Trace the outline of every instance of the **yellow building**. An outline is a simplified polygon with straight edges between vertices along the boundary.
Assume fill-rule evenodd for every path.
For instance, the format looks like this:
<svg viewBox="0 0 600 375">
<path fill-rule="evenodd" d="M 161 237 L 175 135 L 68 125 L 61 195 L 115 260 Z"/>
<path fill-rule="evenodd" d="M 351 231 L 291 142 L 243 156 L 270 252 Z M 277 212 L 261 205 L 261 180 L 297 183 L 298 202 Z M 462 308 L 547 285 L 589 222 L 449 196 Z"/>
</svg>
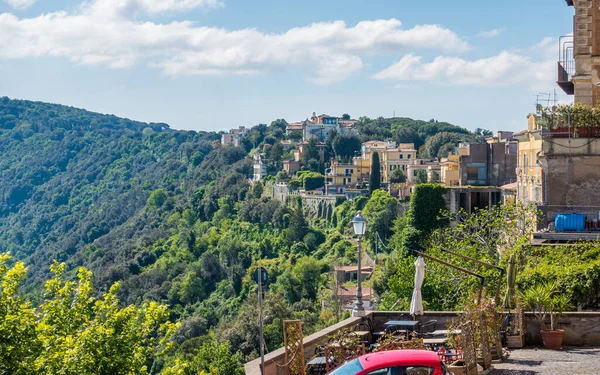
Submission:
<svg viewBox="0 0 600 375">
<path fill-rule="evenodd" d="M 542 150 L 543 141 L 542 136 L 542 125 L 537 123 L 537 119 L 535 114 L 528 114 L 528 129 L 514 134 L 514 138 L 518 140 L 517 192 L 517 200 L 524 203 L 535 202 L 533 203 L 541 204 L 545 201 L 544 196 L 542 166 L 537 162 Z"/>
<path fill-rule="evenodd" d="M 413 143 L 406 143 L 397 145 L 393 142 L 379 141 L 369 141 L 362 144 L 362 155 L 359 162 L 363 168 L 368 165 L 368 169 L 364 172 L 367 174 L 360 177 L 363 179 L 367 179 L 369 175 L 371 162 L 373 153 L 377 152 L 379 154 L 381 173 L 381 183 L 388 183 L 392 173 L 396 168 L 400 168 L 406 173 L 409 165 L 416 157 L 417 152 Z"/>
<path fill-rule="evenodd" d="M 460 155 L 448 155 L 448 158 L 442 158 L 440 162 L 440 182 L 447 186 L 459 186 L 460 182 L 460 165 L 459 163 L 460 159 Z"/>
<path fill-rule="evenodd" d="M 352 163 L 341 163 L 337 160 L 333 159 L 331 164 L 331 168 L 327 175 L 328 179 L 328 183 L 332 185 L 339 186 L 356 185 L 359 181 L 358 177 L 361 173 L 361 167 L 356 165 Z"/>
<path fill-rule="evenodd" d="M 394 142 L 378 141 L 370 141 L 363 143 L 360 157 L 354 157 L 352 163 L 341 163 L 336 160 L 332 160 L 331 168 L 327 173 L 328 181 L 331 185 L 342 186 L 354 185 L 364 182 L 368 182 L 370 174 L 372 156 L 375 151 L 379 154 L 381 175 L 381 183 L 388 183 L 392 173 L 397 168 L 401 168 L 408 176 L 408 169 L 409 165 L 416 160 L 416 151 L 413 143 L 401 144 L 397 146 Z"/>
</svg>

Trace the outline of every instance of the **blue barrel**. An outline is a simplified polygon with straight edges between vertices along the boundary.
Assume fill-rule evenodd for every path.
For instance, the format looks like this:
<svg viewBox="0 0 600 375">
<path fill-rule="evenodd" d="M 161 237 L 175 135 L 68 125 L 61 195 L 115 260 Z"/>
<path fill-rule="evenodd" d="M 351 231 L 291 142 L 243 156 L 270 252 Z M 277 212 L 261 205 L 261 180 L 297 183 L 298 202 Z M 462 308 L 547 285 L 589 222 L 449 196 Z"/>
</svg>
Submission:
<svg viewBox="0 0 600 375">
<path fill-rule="evenodd" d="M 581 232 L 585 230 L 585 215 L 583 214 L 571 214 L 567 219 L 567 230 L 571 230 L 579 232 Z"/>
<path fill-rule="evenodd" d="M 568 215 L 560 214 L 555 216 L 555 231 L 558 232 L 563 232 L 566 230 L 567 216 Z"/>
<path fill-rule="evenodd" d="M 585 229 L 585 214 L 561 214 L 555 216 L 555 228 L 556 232 L 572 231 L 583 232 Z"/>
</svg>

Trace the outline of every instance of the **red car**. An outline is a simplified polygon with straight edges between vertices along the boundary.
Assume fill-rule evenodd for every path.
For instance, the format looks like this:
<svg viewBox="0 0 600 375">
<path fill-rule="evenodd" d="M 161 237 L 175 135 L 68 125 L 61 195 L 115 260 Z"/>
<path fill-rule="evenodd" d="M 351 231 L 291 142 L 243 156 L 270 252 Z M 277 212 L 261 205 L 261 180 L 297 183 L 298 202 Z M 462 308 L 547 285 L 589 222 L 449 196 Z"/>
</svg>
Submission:
<svg viewBox="0 0 600 375">
<path fill-rule="evenodd" d="M 440 359 L 436 352 L 424 350 L 394 350 L 392 351 L 385 351 L 367 354 L 346 363 L 329 374 L 330 375 L 451 375 L 451 373 Z"/>
</svg>

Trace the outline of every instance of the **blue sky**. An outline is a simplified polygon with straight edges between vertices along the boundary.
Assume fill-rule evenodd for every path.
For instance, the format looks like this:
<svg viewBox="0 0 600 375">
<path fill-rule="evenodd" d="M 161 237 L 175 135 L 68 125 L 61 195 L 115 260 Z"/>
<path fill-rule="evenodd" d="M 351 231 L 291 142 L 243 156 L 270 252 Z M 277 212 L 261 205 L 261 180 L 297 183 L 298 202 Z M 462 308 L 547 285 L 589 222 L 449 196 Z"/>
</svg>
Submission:
<svg viewBox="0 0 600 375">
<path fill-rule="evenodd" d="M 451 122 L 472 129 L 479 127 L 495 130 L 520 130 L 526 126 L 526 115 L 533 110 L 537 93 L 557 91 L 560 102 L 572 100 L 555 85 L 558 37 L 572 32 L 573 10 L 561 0 L 510 0 L 490 3 L 479 0 L 444 1 L 368 0 L 321 1 L 185 0 L 0 0 L 0 96 L 55 102 L 144 121 L 165 122 L 178 129 L 213 130 L 269 122 L 277 117 L 296 122 L 315 112 L 337 115 L 349 112 L 353 117 L 402 116 Z"/>
</svg>

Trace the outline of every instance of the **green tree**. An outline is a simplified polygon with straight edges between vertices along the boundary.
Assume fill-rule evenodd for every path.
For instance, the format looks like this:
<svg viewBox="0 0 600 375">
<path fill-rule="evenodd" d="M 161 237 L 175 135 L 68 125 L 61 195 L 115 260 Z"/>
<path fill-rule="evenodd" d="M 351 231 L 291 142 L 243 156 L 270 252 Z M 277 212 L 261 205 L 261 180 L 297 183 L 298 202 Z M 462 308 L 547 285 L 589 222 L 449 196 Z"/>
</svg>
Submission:
<svg viewBox="0 0 600 375">
<path fill-rule="evenodd" d="M 187 375 L 196 375 L 200 372 L 204 371 L 208 374 L 213 375 L 243 375 L 242 360 L 240 353 L 232 353 L 229 349 L 227 343 L 218 343 L 215 339 L 211 337 L 204 342 L 191 362 L 185 373 Z"/>
<path fill-rule="evenodd" d="M 163 205 L 167 199 L 167 195 L 165 190 L 161 188 L 153 191 L 150 195 L 147 202 L 148 206 L 155 208 L 159 208 L 163 206 Z"/>
<path fill-rule="evenodd" d="M 155 302 L 147 303 L 139 307 L 134 306 L 120 307 L 118 296 L 119 284 L 113 285 L 108 292 L 98 299 L 92 296 L 91 272 L 81 267 L 77 274 L 78 281 L 63 281 L 64 265 L 56 263 L 51 267 L 54 277 L 46 283 L 46 293 L 39 309 L 35 309 L 23 300 L 19 292 L 19 287 L 28 270 L 18 261 L 13 268 L 8 268 L 7 263 L 11 257 L 3 253 L 0 257 L 0 277 L 2 281 L 2 293 L 0 297 L 0 331 L 3 335 L 0 341 L 0 373 L 11 374 L 89 375 L 96 374 L 148 374 L 153 359 L 163 355 L 170 346 L 169 341 L 178 326 L 168 322 L 169 313 L 166 307 Z"/>
<path fill-rule="evenodd" d="M 297 281 L 301 288 L 301 298 L 307 298 L 313 301 L 316 297 L 320 283 L 320 278 L 322 266 L 320 262 L 312 257 L 307 256 L 299 259 L 292 269 L 292 274 Z"/>
<path fill-rule="evenodd" d="M 398 214 L 398 200 L 390 195 L 389 193 L 383 190 L 375 190 L 364 208 L 363 213 L 369 224 L 367 226 L 367 237 L 374 239 L 376 231 L 382 238 L 386 239 L 391 235 L 392 231 L 393 223 Z"/>
<path fill-rule="evenodd" d="M 318 188 L 323 187 L 325 182 L 325 178 L 322 174 L 314 172 L 308 172 L 310 173 L 306 173 L 301 176 L 301 180 L 303 181 L 304 189 L 305 190 L 314 190 Z"/>
<path fill-rule="evenodd" d="M 420 169 L 415 171 L 415 175 L 414 182 L 417 184 L 423 184 L 428 182 L 427 170 Z"/>
<path fill-rule="evenodd" d="M 360 151 L 361 147 L 361 143 L 360 139 L 356 135 L 350 134 L 339 134 L 332 140 L 332 147 L 335 154 L 337 158 L 344 161 L 348 161 Z"/>
<path fill-rule="evenodd" d="M 415 250 L 423 250 L 425 241 L 434 230 L 447 226 L 449 223 L 449 218 L 443 214 L 446 209 L 446 203 L 444 195 L 448 190 L 442 186 L 437 184 L 420 184 L 415 187 L 411 196 L 410 207 L 407 216 L 407 225 L 404 229 L 403 239 L 404 243 L 403 247 L 404 251 Z"/>
<path fill-rule="evenodd" d="M 309 228 L 301 208 L 297 208 L 292 212 L 288 228 L 286 230 L 286 237 L 289 243 L 293 244 L 297 242 L 302 242 L 307 233 Z"/>
<path fill-rule="evenodd" d="M 269 156 L 270 162 L 275 166 L 276 170 L 278 170 L 282 169 L 282 164 L 281 164 L 283 153 L 284 155 L 284 150 L 282 145 L 279 141 L 273 145 L 273 146 L 270 151 Z"/>
<path fill-rule="evenodd" d="M 345 113 L 342 115 L 342 119 L 345 120 L 350 120 L 351 118 L 351 116 L 349 114 Z"/>
<path fill-rule="evenodd" d="M 315 138 L 311 138 L 303 147 L 302 159 L 302 163 L 305 165 L 309 165 L 309 161 L 314 159 L 315 160 L 319 160 L 319 154 L 316 141 Z"/>
<path fill-rule="evenodd" d="M 374 191 L 379 189 L 381 185 L 380 166 L 379 154 L 377 152 L 373 152 L 372 156 L 370 174 L 369 185 L 369 189 L 371 193 Z"/>
<path fill-rule="evenodd" d="M 405 183 L 407 179 L 407 177 L 403 170 L 401 168 L 397 168 L 392 171 L 390 178 L 390 182 L 395 183 Z"/>
</svg>

